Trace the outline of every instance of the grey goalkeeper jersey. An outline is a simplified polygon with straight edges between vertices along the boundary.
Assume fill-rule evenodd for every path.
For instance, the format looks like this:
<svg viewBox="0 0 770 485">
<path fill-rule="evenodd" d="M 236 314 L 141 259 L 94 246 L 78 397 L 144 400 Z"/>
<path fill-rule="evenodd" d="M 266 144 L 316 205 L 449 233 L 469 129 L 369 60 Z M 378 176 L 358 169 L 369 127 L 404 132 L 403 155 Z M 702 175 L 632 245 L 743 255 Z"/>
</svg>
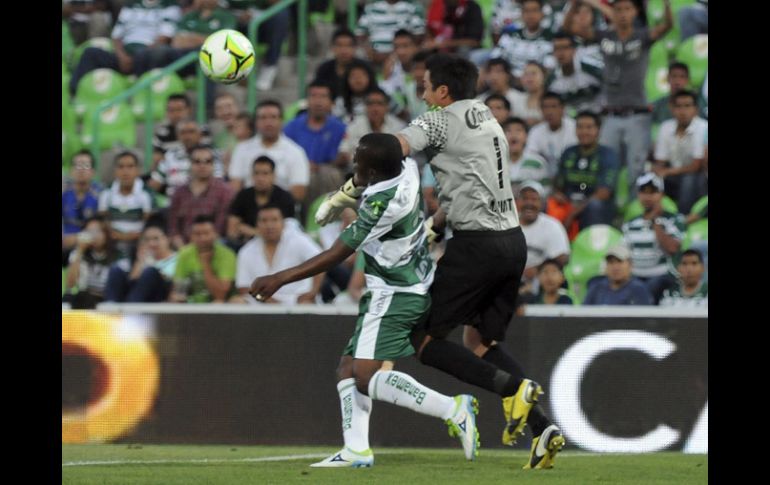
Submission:
<svg viewBox="0 0 770 485">
<path fill-rule="evenodd" d="M 425 151 L 439 187 L 438 196 L 440 206 L 447 216 L 447 223 L 452 230 L 475 230 L 502 231 L 520 226 L 510 183 L 508 168 L 510 161 L 508 144 L 504 132 L 485 104 L 477 100 L 460 100 L 440 110 L 428 112 L 413 120 L 410 125 L 400 132 L 408 141 L 412 152 Z"/>
</svg>

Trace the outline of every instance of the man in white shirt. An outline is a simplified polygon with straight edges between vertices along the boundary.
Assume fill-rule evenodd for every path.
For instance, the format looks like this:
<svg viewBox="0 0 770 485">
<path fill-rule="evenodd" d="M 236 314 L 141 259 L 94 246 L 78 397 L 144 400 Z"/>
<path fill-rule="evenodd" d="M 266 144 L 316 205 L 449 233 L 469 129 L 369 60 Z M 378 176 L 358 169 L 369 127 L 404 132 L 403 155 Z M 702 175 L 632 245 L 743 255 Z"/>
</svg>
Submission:
<svg viewBox="0 0 770 485">
<path fill-rule="evenodd" d="M 707 192 L 705 178 L 703 171 L 704 165 L 706 134 L 708 130 L 708 122 L 698 116 L 697 96 L 693 91 L 682 90 L 672 96 L 671 101 L 674 118 L 661 124 L 655 151 L 655 162 L 653 170 L 664 179 L 666 193 L 676 201 L 680 213 L 687 214 L 698 199 Z"/>
<path fill-rule="evenodd" d="M 321 252 L 320 248 L 308 235 L 296 230 L 285 230 L 283 214 L 278 206 L 268 204 L 260 209 L 257 218 L 257 229 L 259 236 L 254 238 L 241 248 L 237 256 L 236 286 L 239 295 L 230 300 L 234 303 L 256 302 L 248 293 L 251 284 L 257 277 L 273 273 L 299 264 Z M 313 277 L 285 285 L 270 298 L 265 303 L 295 304 L 300 303 L 315 303 L 316 295 L 319 295 L 325 272 Z"/>
<path fill-rule="evenodd" d="M 345 137 L 342 142 L 339 149 L 340 154 L 349 165 L 352 160 L 353 154 L 361 138 L 368 133 L 383 133 L 394 134 L 406 126 L 406 124 L 398 118 L 388 113 L 388 109 L 390 98 L 382 89 L 378 88 L 367 94 L 365 100 L 366 108 L 366 114 L 363 116 L 358 116 L 348 125 Z"/>
<path fill-rule="evenodd" d="M 566 147 L 577 144 L 576 129 L 576 121 L 564 114 L 564 102 L 558 94 L 551 92 L 546 92 L 541 99 L 541 105 L 544 121 L 537 124 L 530 131 L 527 144 L 527 150 L 540 154 L 547 161 L 550 177 L 555 176 L 562 153 Z"/>
<path fill-rule="evenodd" d="M 276 101 L 266 100 L 259 103 L 256 110 L 256 135 L 252 138 L 236 145 L 233 151 L 228 174 L 231 185 L 236 193 L 243 188 L 251 187 L 253 183 L 251 175 L 252 164 L 258 157 L 263 155 L 267 156 L 275 162 L 275 184 L 281 188 L 290 192 L 297 202 L 304 200 L 310 177 L 310 166 L 306 155 L 303 149 L 293 141 L 284 135 L 282 129 L 282 105 Z"/>
</svg>

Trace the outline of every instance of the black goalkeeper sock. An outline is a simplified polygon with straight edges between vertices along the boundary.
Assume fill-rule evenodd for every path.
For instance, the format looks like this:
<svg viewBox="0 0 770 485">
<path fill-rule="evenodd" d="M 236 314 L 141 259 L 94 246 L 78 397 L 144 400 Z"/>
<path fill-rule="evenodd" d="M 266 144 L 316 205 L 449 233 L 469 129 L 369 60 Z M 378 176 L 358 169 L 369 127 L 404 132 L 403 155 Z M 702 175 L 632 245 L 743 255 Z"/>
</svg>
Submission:
<svg viewBox="0 0 770 485">
<path fill-rule="evenodd" d="M 511 354 L 498 344 L 490 347 L 488 351 L 484 354 L 483 359 L 495 365 L 515 377 L 519 383 L 525 376 L 521 367 Z M 527 422 L 532 429 L 534 436 L 538 436 L 552 423 L 543 412 L 540 405 L 536 404 L 530 412 Z"/>
<path fill-rule="evenodd" d="M 516 379 L 505 371 L 499 369 L 494 365 L 480 358 L 470 350 L 460 345 L 441 339 L 432 339 L 424 347 L 419 358 L 422 363 L 443 371 L 467 383 L 472 384 L 504 397 L 516 393 L 520 379 Z"/>
</svg>

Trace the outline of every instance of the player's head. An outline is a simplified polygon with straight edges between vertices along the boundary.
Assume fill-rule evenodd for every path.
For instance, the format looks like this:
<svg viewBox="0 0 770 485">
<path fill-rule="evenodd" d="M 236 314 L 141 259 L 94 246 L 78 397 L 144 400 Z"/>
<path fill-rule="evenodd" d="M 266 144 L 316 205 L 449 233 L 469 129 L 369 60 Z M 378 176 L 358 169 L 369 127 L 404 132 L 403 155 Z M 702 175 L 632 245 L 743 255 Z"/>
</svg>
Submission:
<svg viewBox="0 0 770 485">
<path fill-rule="evenodd" d="M 682 254 L 681 260 L 677 266 L 681 278 L 685 285 L 690 286 L 696 286 L 701 279 L 705 270 L 704 261 L 701 252 L 695 249 L 687 249 Z"/>
<path fill-rule="evenodd" d="M 261 238 L 267 243 L 274 244 L 280 241 L 284 226 L 284 217 L 281 208 L 275 204 L 270 203 L 260 208 L 257 215 L 256 227 Z"/>
<path fill-rule="evenodd" d="M 478 76 L 478 70 L 476 66 L 466 59 L 441 53 L 430 56 L 426 64 L 427 70 L 425 74 L 425 92 L 423 97 L 428 105 L 436 105 L 444 107 L 456 101 L 474 98 Z"/>
<path fill-rule="evenodd" d="M 362 185 L 366 185 L 398 176 L 401 172 L 402 168 L 403 153 L 400 141 L 394 135 L 383 133 L 371 133 L 362 137 L 356 150 L 354 158 L 357 182 Z"/>
</svg>

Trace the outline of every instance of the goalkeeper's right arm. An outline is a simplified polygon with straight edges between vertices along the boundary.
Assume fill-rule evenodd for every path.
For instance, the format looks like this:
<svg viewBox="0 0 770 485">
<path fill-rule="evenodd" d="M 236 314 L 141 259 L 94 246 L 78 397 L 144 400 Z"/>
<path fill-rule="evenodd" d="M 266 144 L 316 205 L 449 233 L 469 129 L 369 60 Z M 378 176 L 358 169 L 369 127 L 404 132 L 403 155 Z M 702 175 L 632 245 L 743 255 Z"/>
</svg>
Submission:
<svg viewBox="0 0 770 485">
<path fill-rule="evenodd" d="M 315 220 L 319 225 L 324 226 L 330 222 L 338 219 L 345 208 L 355 208 L 359 198 L 365 189 L 365 187 L 356 187 L 353 181 L 354 177 L 351 177 L 335 192 L 329 195 L 321 204 L 315 214 Z"/>
</svg>

